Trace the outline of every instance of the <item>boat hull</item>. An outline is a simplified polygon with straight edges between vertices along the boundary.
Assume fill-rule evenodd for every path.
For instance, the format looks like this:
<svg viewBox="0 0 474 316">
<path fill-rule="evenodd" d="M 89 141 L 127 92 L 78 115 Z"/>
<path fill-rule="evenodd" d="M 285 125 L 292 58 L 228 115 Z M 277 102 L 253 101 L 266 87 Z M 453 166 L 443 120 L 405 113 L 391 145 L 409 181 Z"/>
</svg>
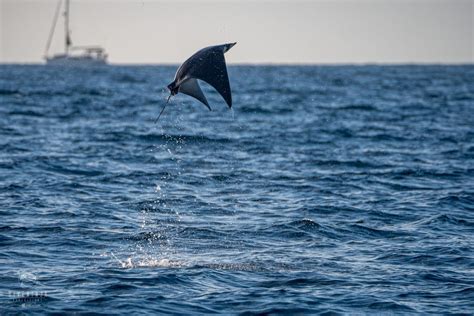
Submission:
<svg viewBox="0 0 474 316">
<path fill-rule="evenodd" d="M 95 58 L 88 56 L 55 56 L 47 59 L 45 64 L 55 66 L 67 66 L 86 67 L 103 66 L 108 64 L 105 58 Z"/>
</svg>

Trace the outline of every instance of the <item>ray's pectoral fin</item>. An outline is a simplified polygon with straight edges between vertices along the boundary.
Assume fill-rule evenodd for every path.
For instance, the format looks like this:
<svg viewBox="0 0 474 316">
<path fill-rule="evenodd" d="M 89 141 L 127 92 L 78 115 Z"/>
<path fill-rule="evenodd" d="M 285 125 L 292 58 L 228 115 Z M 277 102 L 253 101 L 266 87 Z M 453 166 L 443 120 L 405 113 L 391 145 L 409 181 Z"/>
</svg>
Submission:
<svg viewBox="0 0 474 316">
<path fill-rule="evenodd" d="M 185 81 L 181 84 L 179 88 L 179 92 L 183 93 L 195 98 L 201 102 L 210 110 L 211 110 L 211 108 L 208 103 L 208 102 L 199 85 L 198 81 L 194 78 L 190 78 Z"/>
<path fill-rule="evenodd" d="M 223 97 L 230 109 L 232 106 L 232 99 L 230 85 L 223 51 L 219 51 L 217 52 L 213 52 L 204 62 L 192 75 L 196 78 L 204 81 L 216 89 L 219 94 Z"/>
</svg>

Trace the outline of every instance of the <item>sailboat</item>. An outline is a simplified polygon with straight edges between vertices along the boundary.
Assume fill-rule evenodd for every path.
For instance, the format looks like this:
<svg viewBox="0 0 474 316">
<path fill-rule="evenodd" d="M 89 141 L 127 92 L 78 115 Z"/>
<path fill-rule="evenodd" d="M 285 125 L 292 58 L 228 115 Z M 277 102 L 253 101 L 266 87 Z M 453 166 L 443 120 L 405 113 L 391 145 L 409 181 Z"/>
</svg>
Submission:
<svg viewBox="0 0 474 316">
<path fill-rule="evenodd" d="M 59 0 L 51 28 L 47 43 L 44 57 L 47 65 L 72 66 L 90 66 L 107 65 L 107 55 L 103 47 L 97 46 L 73 46 L 69 24 L 70 1 L 68 0 L 63 1 Z M 60 10 L 63 2 L 65 1 L 64 12 L 65 42 L 64 53 L 55 54 L 52 56 L 48 56 L 48 53 L 54 33 L 59 15 Z"/>
</svg>

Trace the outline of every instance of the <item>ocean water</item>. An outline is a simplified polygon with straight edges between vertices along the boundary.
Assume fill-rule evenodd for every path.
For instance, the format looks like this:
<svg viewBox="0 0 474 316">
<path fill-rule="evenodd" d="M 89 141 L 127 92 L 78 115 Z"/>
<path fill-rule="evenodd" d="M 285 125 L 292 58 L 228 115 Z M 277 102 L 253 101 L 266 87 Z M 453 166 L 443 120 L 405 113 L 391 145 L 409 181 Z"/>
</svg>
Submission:
<svg viewBox="0 0 474 316">
<path fill-rule="evenodd" d="M 173 98 L 157 125 L 153 123 L 168 95 L 164 88 L 172 80 L 176 66 L 108 67 L 93 69 L 64 69 L 55 67 L 2 65 L 0 75 L 0 315 L 37 312 L 61 313 L 177 313 L 182 314 L 205 313 L 339 313 L 343 314 L 474 313 L 474 66 L 231 66 L 229 70 L 234 102 L 233 110 L 228 110 L 220 96 L 208 86 L 204 87 L 213 111 L 187 96 L 179 95 Z"/>
</svg>

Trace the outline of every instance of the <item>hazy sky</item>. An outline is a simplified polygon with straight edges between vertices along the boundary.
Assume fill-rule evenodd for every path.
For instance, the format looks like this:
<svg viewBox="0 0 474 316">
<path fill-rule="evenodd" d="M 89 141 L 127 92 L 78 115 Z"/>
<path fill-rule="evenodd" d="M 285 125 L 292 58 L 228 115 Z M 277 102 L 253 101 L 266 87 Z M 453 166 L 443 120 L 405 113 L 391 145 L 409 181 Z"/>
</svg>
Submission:
<svg viewBox="0 0 474 316">
<path fill-rule="evenodd" d="M 238 45 L 227 54 L 227 60 L 232 63 L 403 63 L 408 62 L 441 63 L 474 63 L 474 0 L 376 0 L 254 1 L 210 0 L 178 1 L 125 0 L 71 0 L 71 23 L 73 43 L 77 45 L 99 44 L 105 47 L 111 63 L 179 63 L 199 48 L 209 45 L 237 41 Z M 0 0 L 0 62 L 41 62 L 57 0 Z M 63 51 L 63 22 L 61 17 L 49 54 Z"/>
</svg>

